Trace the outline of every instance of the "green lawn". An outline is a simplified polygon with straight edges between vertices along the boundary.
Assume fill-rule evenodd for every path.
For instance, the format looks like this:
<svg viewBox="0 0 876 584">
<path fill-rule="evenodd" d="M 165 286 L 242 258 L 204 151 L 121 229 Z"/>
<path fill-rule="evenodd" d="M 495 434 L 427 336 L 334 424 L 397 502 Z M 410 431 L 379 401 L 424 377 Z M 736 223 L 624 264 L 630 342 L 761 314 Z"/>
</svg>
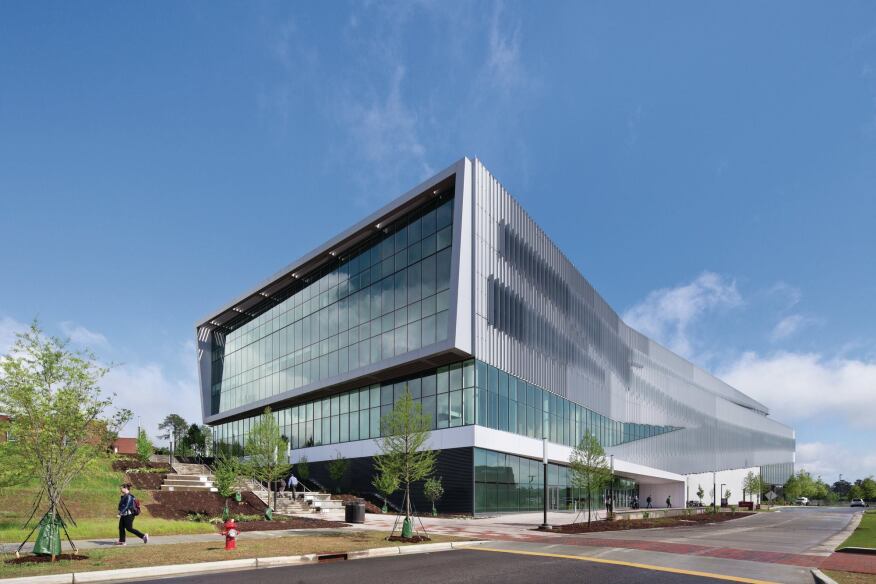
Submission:
<svg viewBox="0 0 876 584">
<path fill-rule="evenodd" d="M 876 511 L 868 511 L 864 513 L 861 522 L 854 532 L 837 548 L 839 549 L 846 547 L 857 547 L 876 548 Z"/>
<path fill-rule="evenodd" d="M 119 486 L 124 480 L 124 473 L 113 471 L 109 460 L 103 460 L 74 481 L 65 493 L 64 501 L 79 526 L 68 525 L 71 537 L 75 539 L 116 537 L 118 521 L 116 517 L 119 495 Z M 28 517 L 38 490 L 37 483 L 33 482 L 0 492 L 0 543 L 20 543 L 30 530 L 22 527 Z M 156 535 L 161 535 L 214 532 L 215 528 L 209 524 L 184 521 L 175 521 L 152 518 L 144 504 L 153 502 L 150 491 L 136 491 L 143 505 L 142 515 L 135 520 L 137 529 Z M 45 499 L 40 507 L 45 510 Z M 38 512 L 37 521 L 42 514 Z"/>
<path fill-rule="evenodd" d="M 0 561 L 0 578 L 31 576 L 56 573 L 78 572 L 160 565 L 193 563 L 222 560 L 321 553 L 343 552 L 390 546 L 418 545 L 385 541 L 386 532 L 364 531 L 353 531 L 344 533 L 258 539 L 247 540 L 245 535 L 239 540 L 237 551 L 224 551 L 224 539 L 217 536 L 216 542 L 194 542 L 182 544 L 144 545 L 134 542 L 123 548 L 96 549 L 80 550 L 88 559 L 84 560 L 18 565 L 11 565 Z M 434 534 L 431 542 L 462 541 L 467 539 Z"/>
</svg>

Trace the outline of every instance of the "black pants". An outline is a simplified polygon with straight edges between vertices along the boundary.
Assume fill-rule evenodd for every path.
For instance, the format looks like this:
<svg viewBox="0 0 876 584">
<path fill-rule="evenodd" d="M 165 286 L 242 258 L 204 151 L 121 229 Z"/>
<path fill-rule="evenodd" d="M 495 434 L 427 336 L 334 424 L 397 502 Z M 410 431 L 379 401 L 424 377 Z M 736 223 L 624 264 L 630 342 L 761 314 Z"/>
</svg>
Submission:
<svg viewBox="0 0 876 584">
<path fill-rule="evenodd" d="M 126 538 L 126 531 L 131 533 L 141 539 L 145 536 L 143 533 L 133 527 L 134 515 L 128 514 L 130 515 L 125 515 L 119 518 L 119 542 L 125 542 Z"/>
</svg>

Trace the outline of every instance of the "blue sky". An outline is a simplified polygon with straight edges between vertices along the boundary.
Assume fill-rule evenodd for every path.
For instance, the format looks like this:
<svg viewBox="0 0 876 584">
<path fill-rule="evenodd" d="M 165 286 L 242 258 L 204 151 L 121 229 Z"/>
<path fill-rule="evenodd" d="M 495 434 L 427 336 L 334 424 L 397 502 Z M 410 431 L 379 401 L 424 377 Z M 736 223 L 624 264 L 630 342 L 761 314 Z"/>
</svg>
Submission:
<svg viewBox="0 0 876 584">
<path fill-rule="evenodd" d="M 0 4 L 0 350 L 31 318 L 120 364 L 106 383 L 153 431 L 159 417 L 171 409 L 198 418 L 192 337 L 195 320 L 463 154 L 482 159 L 613 306 L 637 327 L 771 406 L 775 417 L 797 427 L 799 463 L 829 479 L 876 473 L 876 457 L 862 447 L 876 439 L 876 419 L 868 414 L 876 389 L 876 268 L 876 4 L 869 2 L 490 3 L 486 2 L 322 3 L 34 3 Z"/>
</svg>

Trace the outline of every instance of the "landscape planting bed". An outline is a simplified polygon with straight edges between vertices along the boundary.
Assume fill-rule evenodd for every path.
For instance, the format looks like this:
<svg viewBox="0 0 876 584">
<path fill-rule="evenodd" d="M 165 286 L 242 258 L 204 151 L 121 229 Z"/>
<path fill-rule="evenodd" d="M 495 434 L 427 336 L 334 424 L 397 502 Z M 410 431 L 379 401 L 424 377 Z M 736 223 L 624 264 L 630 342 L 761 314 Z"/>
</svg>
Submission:
<svg viewBox="0 0 876 584">
<path fill-rule="evenodd" d="M 112 461 L 112 470 L 118 472 L 129 472 L 145 468 L 168 473 L 172 472 L 172 469 L 166 463 L 148 462 L 143 462 L 137 459 L 131 458 L 119 458 Z"/>
<path fill-rule="evenodd" d="M 222 516 L 226 503 L 226 498 L 214 492 L 198 491 L 155 491 L 153 494 L 154 502 L 145 505 L 152 516 L 163 519 L 185 519 L 192 514 L 198 514 L 213 517 Z M 234 515 L 262 515 L 267 506 L 251 492 L 244 492 L 242 501 L 238 503 L 232 498 L 227 499 L 229 512 Z"/>
<path fill-rule="evenodd" d="M 155 491 L 159 490 L 167 474 L 127 472 L 126 475 L 127 482 L 131 483 L 135 490 L 151 490 Z"/>
<path fill-rule="evenodd" d="M 676 527 L 693 526 L 727 521 L 753 515 L 753 513 L 746 513 L 738 512 L 734 514 L 729 512 L 694 514 L 687 516 L 679 516 L 655 518 L 610 521 L 600 520 L 594 521 L 588 526 L 587 522 L 581 522 L 553 527 L 553 531 L 563 533 L 582 533 L 656 528 L 661 527 Z"/>
</svg>

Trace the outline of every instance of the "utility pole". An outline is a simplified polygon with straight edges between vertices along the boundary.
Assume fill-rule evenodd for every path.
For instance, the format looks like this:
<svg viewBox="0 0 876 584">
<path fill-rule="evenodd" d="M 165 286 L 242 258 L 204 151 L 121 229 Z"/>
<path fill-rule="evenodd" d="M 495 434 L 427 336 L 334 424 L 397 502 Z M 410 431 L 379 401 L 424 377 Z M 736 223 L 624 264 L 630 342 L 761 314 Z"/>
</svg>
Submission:
<svg viewBox="0 0 876 584">
<path fill-rule="evenodd" d="M 547 447 L 548 441 L 546 437 L 543 437 L 543 523 L 539 527 L 540 530 L 549 530 L 552 528 L 548 523 L 547 517 L 548 509 L 548 456 Z"/>
</svg>

